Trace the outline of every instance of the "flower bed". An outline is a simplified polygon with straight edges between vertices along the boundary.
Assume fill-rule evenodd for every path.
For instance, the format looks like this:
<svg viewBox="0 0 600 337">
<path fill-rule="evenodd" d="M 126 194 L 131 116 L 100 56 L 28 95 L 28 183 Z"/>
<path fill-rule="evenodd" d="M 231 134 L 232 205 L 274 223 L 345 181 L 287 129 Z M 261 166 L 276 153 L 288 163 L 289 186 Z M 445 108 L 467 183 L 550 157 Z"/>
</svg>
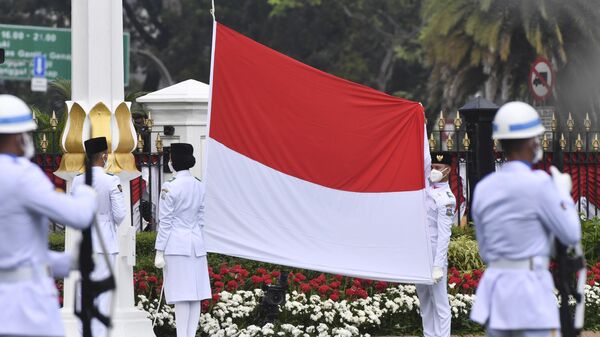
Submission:
<svg viewBox="0 0 600 337">
<path fill-rule="evenodd" d="M 213 299 L 202 302 L 201 331 L 202 336 L 362 336 L 392 334 L 415 334 L 420 332 L 419 302 L 414 286 L 323 274 L 310 278 L 299 272 L 290 272 L 288 277 L 289 287 L 286 303 L 280 310 L 277 323 L 263 325 L 257 324 L 256 309 L 263 295 L 263 286 L 277 282 L 280 272 L 259 268 L 251 272 L 238 265 L 230 267 L 224 265 L 218 268 L 210 268 L 211 284 L 213 291 Z M 451 305 L 453 334 L 483 332 L 482 328 L 468 319 L 476 287 L 483 273 L 480 269 L 464 274 L 450 267 L 448 280 L 449 300 Z M 156 275 L 151 275 L 141 270 L 135 276 L 139 308 L 148 311 L 151 318 L 157 318 L 157 332 L 162 336 L 174 335 L 174 325 L 173 308 L 164 304 L 157 310 L 161 281 Z M 586 329 L 598 330 L 600 314 L 600 262 L 588 272 L 588 284 L 586 288 Z"/>
</svg>

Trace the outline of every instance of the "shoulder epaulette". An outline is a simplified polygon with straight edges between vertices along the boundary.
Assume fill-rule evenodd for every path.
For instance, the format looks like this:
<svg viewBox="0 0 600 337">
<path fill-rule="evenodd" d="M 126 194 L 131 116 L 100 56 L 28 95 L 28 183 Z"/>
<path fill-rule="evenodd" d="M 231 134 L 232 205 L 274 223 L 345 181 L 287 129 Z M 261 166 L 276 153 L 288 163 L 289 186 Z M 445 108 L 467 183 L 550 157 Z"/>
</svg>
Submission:
<svg viewBox="0 0 600 337">
<path fill-rule="evenodd" d="M 84 174 L 86 172 L 82 172 L 78 174 L 75 176 L 80 176 Z"/>
<path fill-rule="evenodd" d="M 193 177 L 200 182 L 202 182 L 202 180 L 196 177 Z"/>
<path fill-rule="evenodd" d="M 106 174 L 110 176 L 114 176 L 114 174 L 112 173 L 106 172 Z"/>
<path fill-rule="evenodd" d="M 174 175 L 172 178 L 167 181 L 167 182 L 171 182 L 175 180 L 176 178 Z"/>
</svg>

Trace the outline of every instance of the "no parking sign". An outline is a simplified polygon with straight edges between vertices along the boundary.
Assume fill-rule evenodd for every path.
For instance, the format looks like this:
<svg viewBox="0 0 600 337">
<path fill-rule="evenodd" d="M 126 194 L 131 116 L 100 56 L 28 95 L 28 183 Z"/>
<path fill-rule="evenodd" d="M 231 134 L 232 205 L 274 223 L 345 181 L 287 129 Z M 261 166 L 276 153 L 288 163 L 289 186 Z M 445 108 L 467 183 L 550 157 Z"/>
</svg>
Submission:
<svg viewBox="0 0 600 337">
<path fill-rule="evenodd" d="M 529 87 L 532 94 L 536 101 L 541 101 L 552 95 L 552 89 L 556 80 L 551 64 L 547 59 L 540 57 L 533 63 L 528 77 Z"/>
</svg>

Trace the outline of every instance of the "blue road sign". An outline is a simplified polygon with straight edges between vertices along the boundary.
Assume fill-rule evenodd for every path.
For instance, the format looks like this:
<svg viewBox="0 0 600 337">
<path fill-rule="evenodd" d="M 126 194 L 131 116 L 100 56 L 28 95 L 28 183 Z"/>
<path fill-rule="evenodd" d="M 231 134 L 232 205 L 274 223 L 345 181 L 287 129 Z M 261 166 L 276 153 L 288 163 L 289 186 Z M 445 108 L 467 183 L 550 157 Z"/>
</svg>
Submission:
<svg viewBox="0 0 600 337">
<path fill-rule="evenodd" d="M 46 69 L 46 56 L 44 55 L 36 55 L 38 56 L 34 56 L 33 64 L 34 62 L 33 73 L 34 77 L 45 77 Z"/>
</svg>

